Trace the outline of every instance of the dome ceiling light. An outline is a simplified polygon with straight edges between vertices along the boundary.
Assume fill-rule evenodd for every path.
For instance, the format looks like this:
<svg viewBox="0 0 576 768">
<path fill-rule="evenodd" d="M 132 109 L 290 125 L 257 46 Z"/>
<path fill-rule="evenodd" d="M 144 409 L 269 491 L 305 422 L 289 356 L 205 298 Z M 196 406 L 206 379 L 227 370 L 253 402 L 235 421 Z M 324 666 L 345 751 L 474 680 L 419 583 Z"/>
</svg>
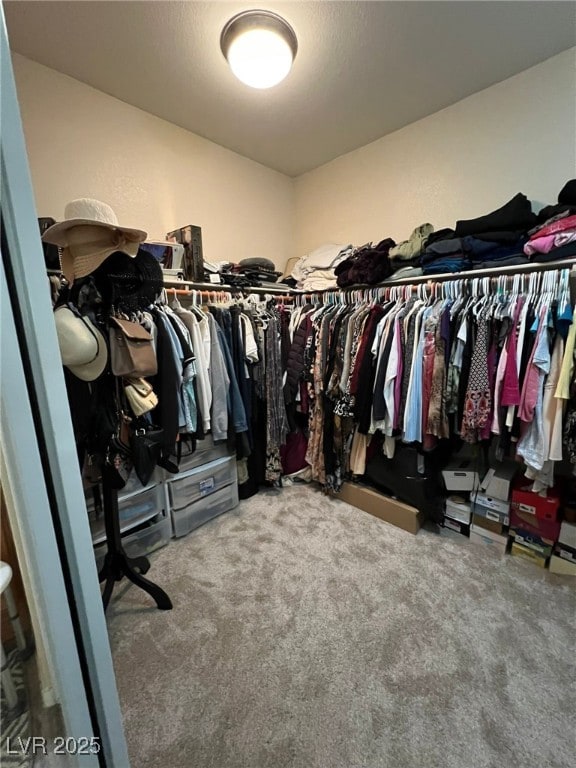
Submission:
<svg viewBox="0 0 576 768">
<path fill-rule="evenodd" d="M 288 75 L 297 51 L 297 40 L 294 30 L 282 17 L 270 11 L 262 10 L 250 10 L 238 14 L 229 20 L 223 29 L 220 41 L 221 49 L 234 75 L 248 86 L 259 89 L 265 89 L 275 86 Z"/>
</svg>

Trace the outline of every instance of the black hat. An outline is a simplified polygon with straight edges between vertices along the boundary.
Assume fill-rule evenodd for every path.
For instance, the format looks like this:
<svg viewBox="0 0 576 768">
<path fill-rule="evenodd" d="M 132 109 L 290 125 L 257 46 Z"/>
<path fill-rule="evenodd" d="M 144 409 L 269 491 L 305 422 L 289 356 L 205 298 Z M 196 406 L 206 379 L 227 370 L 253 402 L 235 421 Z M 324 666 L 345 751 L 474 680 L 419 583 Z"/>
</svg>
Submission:
<svg viewBox="0 0 576 768">
<path fill-rule="evenodd" d="M 144 309 L 155 301 L 162 290 L 164 285 L 162 268 L 156 258 L 141 247 L 136 256 L 132 257 L 120 251 L 111 254 L 106 260 L 93 274 L 96 284 L 104 296 L 105 302 L 120 306 L 128 310 Z"/>
<path fill-rule="evenodd" d="M 567 182 L 564 186 L 560 192 L 558 196 L 558 203 L 571 206 L 576 206 L 576 179 L 572 179 Z"/>
</svg>

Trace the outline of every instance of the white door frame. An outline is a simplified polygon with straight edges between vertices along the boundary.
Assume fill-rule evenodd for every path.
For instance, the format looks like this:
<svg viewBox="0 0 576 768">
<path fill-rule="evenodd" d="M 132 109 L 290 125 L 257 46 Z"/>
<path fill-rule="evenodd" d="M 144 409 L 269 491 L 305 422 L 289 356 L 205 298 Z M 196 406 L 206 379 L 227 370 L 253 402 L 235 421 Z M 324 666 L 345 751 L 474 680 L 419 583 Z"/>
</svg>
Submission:
<svg viewBox="0 0 576 768">
<path fill-rule="evenodd" d="M 130 768 L 106 624 L 104 614 L 64 380 L 61 364 L 17 98 L 3 11 L 0 6 L 0 199 L 5 249 L 2 258 L 1 416 L 4 461 L 20 507 L 20 535 L 29 555 L 35 585 L 39 591 L 46 629 L 49 657 L 60 685 L 59 698 L 70 736 L 99 736 L 103 751 L 96 763 L 93 757 L 83 757 L 78 764 L 122 768 Z M 58 543 L 65 560 L 59 558 Z"/>
</svg>

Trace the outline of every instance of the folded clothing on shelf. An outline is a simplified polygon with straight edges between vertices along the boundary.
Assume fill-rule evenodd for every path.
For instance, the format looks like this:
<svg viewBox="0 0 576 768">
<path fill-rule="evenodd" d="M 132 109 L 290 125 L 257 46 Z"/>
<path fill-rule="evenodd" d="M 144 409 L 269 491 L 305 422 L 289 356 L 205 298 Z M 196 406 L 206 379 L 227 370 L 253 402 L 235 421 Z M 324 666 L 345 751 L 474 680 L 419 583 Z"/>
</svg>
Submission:
<svg viewBox="0 0 576 768">
<path fill-rule="evenodd" d="M 423 271 L 420 267 L 416 266 L 406 266 L 395 271 L 388 279 L 388 281 L 393 281 L 403 279 L 420 277 L 423 273 Z"/>
<path fill-rule="evenodd" d="M 527 257 L 520 254 L 521 255 L 516 255 L 494 259 L 488 262 L 486 261 L 472 259 L 470 266 L 470 268 L 474 270 L 483 269 L 490 269 L 513 266 L 522 266 L 530 263 L 530 261 Z"/>
<path fill-rule="evenodd" d="M 424 245 L 427 239 L 434 231 L 434 227 L 428 223 L 424 223 L 414 229 L 408 240 L 401 242 L 390 249 L 389 256 L 392 261 L 400 261 L 411 260 L 420 256 L 424 249 Z"/>
<path fill-rule="evenodd" d="M 536 253 L 531 257 L 530 261 L 540 263 L 545 263 L 551 261 L 560 261 L 564 259 L 571 258 L 576 256 L 576 241 L 572 241 L 560 247 L 555 248 L 547 253 Z"/>
<path fill-rule="evenodd" d="M 300 282 L 299 286 L 302 290 L 309 291 L 324 290 L 337 287 L 337 281 L 336 276 L 332 270 L 315 270 L 306 277 L 306 279 Z"/>
<path fill-rule="evenodd" d="M 300 258 L 292 269 L 292 276 L 298 281 L 303 281 L 311 273 L 318 269 L 323 270 L 332 270 L 352 253 L 354 249 L 352 245 L 341 245 L 329 243 L 321 246 L 310 253 Z"/>
<path fill-rule="evenodd" d="M 456 222 L 455 232 L 457 236 L 462 237 L 479 233 L 502 230 L 521 230 L 526 231 L 536 223 L 537 217 L 533 212 L 530 200 L 523 193 L 519 193 L 501 207 L 483 216 L 469 220 L 460 220 Z"/>
<path fill-rule="evenodd" d="M 242 259 L 237 266 L 243 270 L 251 268 L 262 269 L 268 271 L 275 272 L 276 268 L 275 264 L 269 259 L 262 257 L 249 257 L 251 258 Z"/>
<path fill-rule="evenodd" d="M 422 267 L 422 271 L 424 275 L 450 273 L 464 271 L 470 269 L 470 261 L 462 255 L 453 255 L 437 259 L 436 261 L 430 262 Z"/>
<path fill-rule="evenodd" d="M 358 284 L 366 284 L 373 285 L 383 281 L 392 274 L 392 270 L 389 257 L 390 248 L 395 246 L 395 241 L 387 237 L 375 246 L 369 244 L 362 247 L 336 266 L 334 271 L 337 277 L 337 284 L 340 288 Z"/>
</svg>

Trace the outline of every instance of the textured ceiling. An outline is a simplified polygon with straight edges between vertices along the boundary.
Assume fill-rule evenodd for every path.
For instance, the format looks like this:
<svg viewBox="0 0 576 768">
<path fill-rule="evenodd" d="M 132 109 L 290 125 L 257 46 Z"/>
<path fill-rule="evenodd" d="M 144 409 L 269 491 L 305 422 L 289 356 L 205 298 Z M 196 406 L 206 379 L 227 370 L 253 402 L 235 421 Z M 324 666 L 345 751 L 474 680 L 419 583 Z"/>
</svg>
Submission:
<svg viewBox="0 0 576 768">
<path fill-rule="evenodd" d="M 296 176 L 494 84 L 576 44 L 576 19 L 574 2 L 284 2 L 247 4 L 223 2 L 4 2 L 4 9 L 13 50 L 290 176 Z M 262 6 L 280 13 L 293 25 L 300 43 L 293 70 L 283 84 L 266 91 L 253 90 L 234 79 L 218 47 L 222 26 L 236 11 Z"/>
</svg>

